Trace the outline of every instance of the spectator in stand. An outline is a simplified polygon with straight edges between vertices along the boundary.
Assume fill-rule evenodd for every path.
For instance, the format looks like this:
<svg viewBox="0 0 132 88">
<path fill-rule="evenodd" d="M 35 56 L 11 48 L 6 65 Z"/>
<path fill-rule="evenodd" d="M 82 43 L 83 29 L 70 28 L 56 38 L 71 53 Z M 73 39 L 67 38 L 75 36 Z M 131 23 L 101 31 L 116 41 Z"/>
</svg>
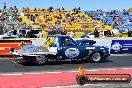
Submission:
<svg viewBox="0 0 132 88">
<path fill-rule="evenodd" d="M 87 22 L 91 23 L 92 22 L 90 18 L 89 19 L 88 17 Z"/>
<path fill-rule="evenodd" d="M 13 33 L 13 35 L 17 35 L 17 30 L 14 30 Z"/>
<path fill-rule="evenodd" d="M 94 31 L 95 38 L 100 36 L 99 35 L 99 34 L 97 26 Z"/>
<path fill-rule="evenodd" d="M 43 38 L 43 34 L 42 31 L 39 31 L 38 35 L 37 33 L 37 38 Z"/>
<path fill-rule="evenodd" d="M 51 28 L 50 28 L 48 32 L 48 35 L 52 35 L 56 34 L 55 30 Z"/>
<path fill-rule="evenodd" d="M 128 37 L 132 37 L 132 32 L 129 28 L 128 31 Z"/>
<path fill-rule="evenodd" d="M 43 29 L 43 34 L 44 38 L 47 38 L 48 32 L 49 31 L 47 26 L 46 25 Z"/>
<path fill-rule="evenodd" d="M 0 8 L 0 17 L 2 14 L 2 10 Z"/>
<path fill-rule="evenodd" d="M 16 6 L 14 6 L 12 16 L 13 16 L 13 20 L 18 20 L 18 10 Z"/>
<path fill-rule="evenodd" d="M 110 37 L 112 36 L 112 34 L 110 30 L 108 30 L 108 32 L 107 36 Z"/>
<path fill-rule="evenodd" d="M 4 34 L 3 33 L 3 25 L 0 21 L 0 35 Z"/>
<path fill-rule="evenodd" d="M 123 21 L 123 16 L 120 16 L 119 20 L 120 18 L 120 21 Z"/>
<path fill-rule="evenodd" d="M 116 28 L 114 27 L 118 24 L 115 22 L 113 22 L 112 26 L 114 30 Z"/>
<path fill-rule="evenodd" d="M 32 37 L 31 34 L 31 30 L 29 30 L 26 35 L 27 38 L 31 38 Z"/>
<path fill-rule="evenodd" d="M 33 31 L 32 30 L 32 26 L 27 27 L 29 28 L 29 30 L 26 35 L 27 38 L 34 38 Z"/>
<path fill-rule="evenodd" d="M 6 3 L 4 3 L 4 6 L 3 13 L 7 12 L 6 11 Z"/>
<path fill-rule="evenodd" d="M 106 17 L 103 22 L 106 26 L 108 19 Z"/>
<path fill-rule="evenodd" d="M 71 31 L 69 36 L 72 38 L 76 37 L 75 36 L 75 31 L 73 30 Z"/>
<path fill-rule="evenodd" d="M 62 29 L 61 34 L 62 35 L 66 35 L 67 33 L 68 32 L 64 29 L 66 28 Z"/>
<path fill-rule="evenodd" d="M 99 33 L 99 37 L 105 37 L 103 31 L 100 31 Z"/>
<path fill-rule="evenodd" d="M 63 10 L 65 10 L 63 6 L 62 9 Z"/>
</svg>

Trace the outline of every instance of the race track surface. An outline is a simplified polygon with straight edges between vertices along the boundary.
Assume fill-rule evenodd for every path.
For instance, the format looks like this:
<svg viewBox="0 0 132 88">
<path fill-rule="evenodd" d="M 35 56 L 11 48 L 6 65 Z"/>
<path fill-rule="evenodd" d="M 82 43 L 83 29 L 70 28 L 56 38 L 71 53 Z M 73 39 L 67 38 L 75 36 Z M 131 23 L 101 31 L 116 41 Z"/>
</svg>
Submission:
<svg viewBox="0 0 132 88">
<path fill-rule="evenodd" d="M 15 58 L 7 58 L 9 57 L 0 58 L 0 71 L 1 75 L 3 73 L 7 73 L 22 72 L 22 73 L 27 72 L 25 73 L 32 72 L 57 72 L 55 71 L 59 72 L 72 71 L 77 71 L 79 66 L 83 65 L 86 70 L 95 69 L 104 69 L 105 67 L 105 69 L 109 68 L 107 69 L 116 68 L 125 68 L 132 67 L 132 56 L 110 56 L 108 60 L 106 62 L 102 63 L 96 63 L 80 62 L 49 62 L 48 64 L 41 66 L 36 66 L 32 64 L 28 64 L 24 62 L 18 63 L 20 64 L 16 63 L 17 64 L 11 62 L 17 59 Z"/>
<path fill-rule="evenodd" d="M 54 88 L 52 87 L 62 88 L 66 88 L 64 87 L 69 88 L 131 88 L 132 84 L 130 83 L 113 83 L 107 84 L 109 83 L 103 83 L 95 84 L 95 83 L 82 86 L 78 85 L 76 81 L 76 78 L 77 72 L 65 72 L 61 73 L 47 73 L 31 74 L 19 74 L 21 75 L 16 74 L 0 75 L 0 88 L 44 88 L 49 87 Z M 87 74 L 127 74 L 131 75 L 132 78 L 132 69 L 119 69 L 117 70 L 108 70 L 92 71 L 87 71 Z"/>
<path fill-rule="evenodd" d="M 63 88 L 89 88 L 87 87 L 94 88 L 130 88 L 132 87 L 132 83 L 128 84 L 94 84 L 90 84 L 82 86 L 77 85 L 76 80 L 76 78 L 77 72 L 71 72 L 73 71 L 77 71 L 79 66 L 84 66 L 85 69 L 89 71 L 87 72 L 90 74 L 130 74 L 132 78 L 132 60 L 131 56 L 110 56 L 110 57 L 106 62 L 102 63 L 95 63 L 77 62 L 59 62 L 55 63 L 51 62 L 46 65 L 41 66 L 37 66 L 23 62 L 19 63 L 20 64 L 11 62 L 19 59 L 15 58 L 10 58 L 8 57 L 0 58 L 0 84 L 0 88 L 44 88 L 49 87 L 54 88 L 52 87 Z M 106 70 L 107 69 L 113 69 L 113 68 L 116 70 Z M 91 70 L 95 70 L 96 71 L 91 71 Z M 60 87 L 61 85 L 63 87 Z M 119 68 L 117 69 L 114 68 Z M 102 69 L 102 70 L 98 70 L 101 69 Z M 50 72 L 52 73 L 47 73 Z M 58 85 L 59 87 L 57 87 Z M 124 68 L 126 69 L 123 69 Z M 128 68 L 130 69 L 127 69 Z M 23 74 L 24 73 L 26 74 Z"/>
</svg>

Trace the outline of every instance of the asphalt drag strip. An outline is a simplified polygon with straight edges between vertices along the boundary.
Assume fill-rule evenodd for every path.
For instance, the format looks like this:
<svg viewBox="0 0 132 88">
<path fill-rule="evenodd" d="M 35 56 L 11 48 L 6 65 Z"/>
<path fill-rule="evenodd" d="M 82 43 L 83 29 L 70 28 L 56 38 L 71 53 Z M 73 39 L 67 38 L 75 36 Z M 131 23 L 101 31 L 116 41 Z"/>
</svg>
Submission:
<svg viewBox="0 0 132 88">
<path fill-rule="evenodd" d="M 43 88 L 47 87 L 68 88 L 89 88 L 87 87 L 94 88 L 131 88 L 131 83 L 129 84 L 93 84 L 87 84 L 83 86 L 81 86 L 77 85 L 76 81 L 76 77 L 77 71 L 79 66 L 84 66 L 85 70 L 87 70 L 89 74 L 130 74 L 132 77 L 132 60 L 131 56 L 110 56 L 110 57 L 106 62 L 102 63 L 97 63 L 79 62 L 67 62 L 49 63 L 48 64 L 41 66 L 37 66 L 30 64 L 24 63 L 26 62 L 21 62 L 20 64 L 16 63 L 12 63 L 12 61 L 17 60 L 19 59 L 15 58 L 1 58 L 0 61 L 0 88 Z"/>
<path fill-rule="evenodd" d="M 19 59 L 15 58 L 0 58 L 0 74 L 21 73 L 34 73 L 38 72 L 36 73 L 51 72 L 62 72 L 73 71 L 77 71 L 79 66 L 85 66 L 83 67 L 87 70 L 92 70 L 96 69 L 94 70 L 101 69 L 106 69 L 123 68 L 131 68 L 132 66 L 132 56 L 110 56 L 108 60 L 106 62 L 102 63 L 98 63 L 82 62 L 76 62 L 78 61 L 70 62 L 50 62 L 45 65 L 41 66 L 36 66 L 32 64 L 29 64 L 25 62 L 17 63 L 15 63 L 11 62 Z"/>
</svg>

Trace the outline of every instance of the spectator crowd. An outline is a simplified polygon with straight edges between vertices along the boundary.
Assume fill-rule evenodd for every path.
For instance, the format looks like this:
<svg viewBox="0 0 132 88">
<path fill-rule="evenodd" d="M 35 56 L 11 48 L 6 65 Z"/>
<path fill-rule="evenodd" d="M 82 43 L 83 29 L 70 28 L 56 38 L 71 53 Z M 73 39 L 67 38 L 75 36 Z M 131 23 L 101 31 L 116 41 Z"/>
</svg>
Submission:
<svg viewBox="0 0 132 88">
<path fill-rule="evenodd" d="M 29 30 L 30 31 L 26 32 L 26 37 L 32 38 L 34 37 L 32 29 L 35 28 L 41 28 L 41 31 L 38 32 L 38 37 L 46 37 L 46 35 L 53 35 L 55 34 L 68 35 L 72 37 L 75 37 L 75 34 L 78 32 L 82 32 L 84 33 L 79 35 L 87 35 L 89 32 L 94 31 L 95 38 L 96 37 L 102 36 L 103 32 L 98 30 L 108 30 L 106 34 L 107 34 L 108 37 L 115 35 L 111 32 L 111 29 L 120 29 L 120 27 L 123 27 L 127 25 L 127 28 L 129 37 L 132 33 L 131 31 L 132 23 L 132 18 L 131 20 L 132 15 L 129 14 L 125 9 L 121 11 L 117 10 L 110 10 L 106 12 L 101 10 L 92 11 L 82 12 L 80 7 L 76 8 L 76 7 L 71 10 L 65 10 L 65 8 L 64 7 L 55 9 L 56 8 L 50 7 L 47 9 L 39 9 L 35 8 L 33 9 L 28 7 L 21 10 L 18 10 L 18 8 L 16 6 L 8 8 L 7 7 L 6 3 L 4 3 L 3 7 L 4 8 L 0 10 L 0 34 L 3 34 L 13 29 L 22 28 L 28 28 Z"/>
</svg>

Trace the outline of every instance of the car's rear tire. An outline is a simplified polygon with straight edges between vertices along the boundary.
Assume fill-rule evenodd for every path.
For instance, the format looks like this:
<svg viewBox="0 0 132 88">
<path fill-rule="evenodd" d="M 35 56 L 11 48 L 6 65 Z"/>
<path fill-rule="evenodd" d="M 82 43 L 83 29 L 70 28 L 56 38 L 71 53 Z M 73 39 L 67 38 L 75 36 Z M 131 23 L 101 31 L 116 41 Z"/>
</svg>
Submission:
<svg viewBox="0 0 132 88">
<path fill-rule="evenodd" d="M 102 54 L 99 52 L 93 52 L 90 56 L 90 61 L 96 63 L 98 63 L 102 61 Z"/>
<path fill-rule="evenodd" d="M 42 65 L 46 64 L 46 63 L 48 60 L 46 56 L 44 55 L 40 55 L 35 57 L 33 62 L 34 62 L 35 65 Z"/>
</svg>

